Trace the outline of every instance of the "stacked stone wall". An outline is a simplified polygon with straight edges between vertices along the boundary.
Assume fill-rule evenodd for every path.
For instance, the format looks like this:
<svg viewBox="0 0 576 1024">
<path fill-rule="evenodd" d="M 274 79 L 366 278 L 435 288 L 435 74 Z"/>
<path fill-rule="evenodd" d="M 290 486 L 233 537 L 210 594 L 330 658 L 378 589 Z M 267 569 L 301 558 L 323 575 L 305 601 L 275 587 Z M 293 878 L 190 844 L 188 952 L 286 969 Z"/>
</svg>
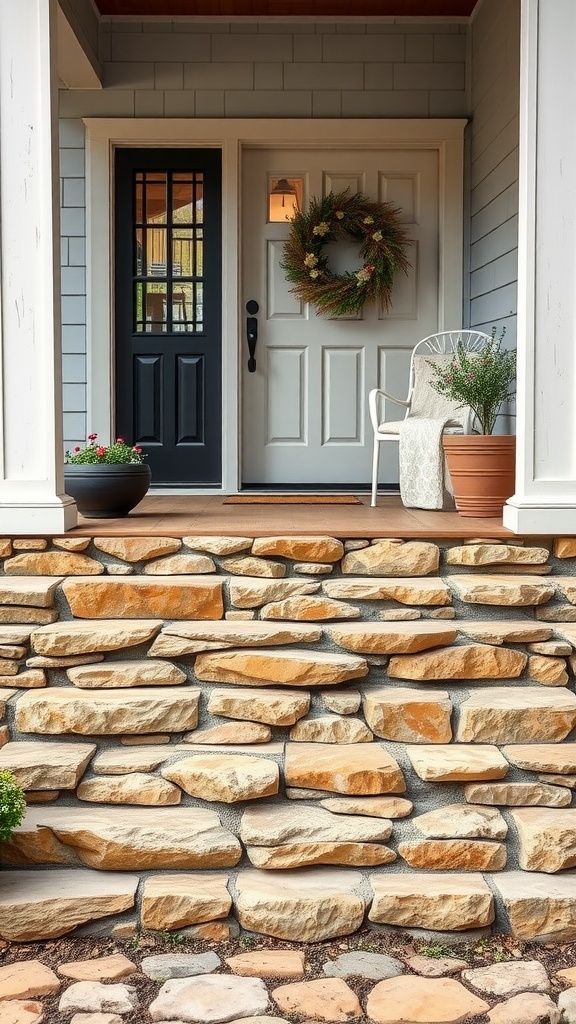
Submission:
<svg viewBox="0 0 576 1024">
<path fill-rule="evenodd" d="M 576 835 L 576 742 L 572 741 L 576 718 L 576 539 L 348 540 L 325 537 L 102 537 L 0 540 L 0 767 L 12 770 L 27 793 L 28 813 L 11 842 L 1 846 L 0 937 L 19 940 L 55 936 L 83 926 L 115 931 L 192 929 L 198 935 L 223 936 L 241 927 L 286 939 L 314 940 L 352 933 L 366 920 L 371 926 L 457 932 L 492 927 L 526 938 L 576 939 Z"/>
</svg>

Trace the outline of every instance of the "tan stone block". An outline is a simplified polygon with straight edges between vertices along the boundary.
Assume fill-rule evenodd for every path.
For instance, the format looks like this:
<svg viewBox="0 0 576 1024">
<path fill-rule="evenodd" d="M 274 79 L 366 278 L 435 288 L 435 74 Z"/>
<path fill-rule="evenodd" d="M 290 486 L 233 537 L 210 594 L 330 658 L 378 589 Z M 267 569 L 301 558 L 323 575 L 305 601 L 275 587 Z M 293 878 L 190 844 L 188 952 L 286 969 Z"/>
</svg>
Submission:
<svg viewBox="0 0 576 1024">
<path fill-rule="evenodd" d="M 332 691 L 321 691 L 319 695 L 322 702 L 328 710 L 338 714 L 348 715 L 356 713 L 359 710 L 361 702 L 361 692 L 354 690 L 336 690 Z"/>
<path fill-rule="evenodd" d="M 370 816 L 389 819 L 402 818 L 411 814 L 413 807 L 411 801 L 398 797 L 330 797 L 319 800 L 319 806 L 328 810 L 334 814 L 340 814 Z"/>
<path fill-rule="evenodd" d="M 65 807 L 33 808 L 28 810 L 22 828 L 45 827 L 65 846 L 71 848 L 83 864 L 103 871 L 122 870 L 220 868 L 235 866 L 241 855 L 241 848 L 237 839 L 226 829 L 221 826 L 219 816 L 212 810 L 188 807 L 169 808 L 157 807 L 152 815 L 148 809 L 125 807 Z"/>
<path fill-rule="evenodd" d="M 0 642 L 4 644 L 28 644 L 32 630 L 31 626 L 21 625 L 0 625 Z"/>
<path fill-rule="evenodd" d="M 295 596 L 282 601 L 269 603 L 261 608 L 261 617 L 266 620 L 321 621 L 329 621 L 337 619 L 344 619 L 359 618 L 360 610 L 356 607 L 349 604 L 324 597 L 304 596 Z"/>
<path fill-rule="evenodd" d="M 9 730 L 7 726 L 0 726 L 0 747 L 5 746 L 10 740 L 10 735 Z"/>
<path fill-rule="evenodd" d="M 477 543 L 449 548 L 446 552 L 446 563 L 450 565 L 480 565 L 519 564 L 538 565 L 547 562 L 549 555 L 548 548 L 538 547 L 517 546 L 510 544 Z"/>
<path fill-rule="evenodd" d="M 300 1017 L 307 1017 L 316 1020 L 334 1022 L 344 1022 L 353 1017 L 360 1017 L 363 1012 L 357 997 L 342 978 L 326 978 L 313 981 L 283 985 L 272 990 L 272 998 L 282 1012 Z"/>
<path fill-rule="evenodd" d="M 576 743 L 565 743 L 559 744 L 551 743 L 529 744 L 508 745 L 503 747 L 502 752 L 509 762 L 519 768 L 531 771 L 547 772 L 563 774 L 576 773 Z"/>
<path fill-rule="evenodd" d="M 576 878 L 573 874 L 552 876 L 542 873 L 529 873 L 522 871 L 507 871 L 494 877 L 494 885 L 501 896 L 509 918 L 511 933 L 519 939 L 528 941 L 535 939 L 545 942 L 572 942 L 576 937 Z"/>
<path fill-rule="evenodd" d="M 47 549 L 48 545 L 48 541 L 45 539 L 37 537 L 31 538 L 15 538 L 12 543 L 14 551 L 43 551 Z"/>
<path fill-rule="evenodd" d="M 53 546 L 62 550 L 74 552 L 83 552 L 90 546 L 91 538 L 77 537 L 55 537 L 52 541 Z"/>
<path fill-rule="evenodd" d="M 494 903 L 492 894 L 481 874 L 442 874 L 405 872 L 401 874 L 382 874 L 369 876 L 374 895 L 368 918 L 376 923 L 407 927 L 425 928 L 440 931 L 465 931 L 469 929 L 487 927 L 494 919 Z"/>
<path fill-rule="evenodd" d="M 177 657 L 182 655 L 210 650 L 223 650 L 238 647 L 262 647 L 298 643 L 307 643 L 321 640 L 322 628 L 309 624 L 261 622 L 263 621 L 237 622 L 220 620 L 215 622 L 204 623 L 186 622 L 170 624 L 163 629 L 148 652 L 149 656 Z"/>
<path fill-rule="evenodd" d="M 350 651 L 363 654 L 393 654 L 419 652 L 429 648 L 451 643 L 457 636 L 457 628 L 428 620 L 416 624 L 401 622 L 392 625 L 375 622 L 352 623 L 329 627 L 326 632 L 338 645 Z"/>
<path fill-rule="evenodd" d="M 546 774 L 539 774 L 538 779 L 541 783 L 573 789 L 576 789 L 576 775 Z"/>
<path fill-rule="evenodd" d="M 545 603 L 555 595 L 555 585 L 543 581 L 537 576 L 519 578 L 515 576 L 508 577 L 503 575 L 474 575 L 461 574 L 450 577 L 450 585 L 465 603 L 482 604 L 513 607 L 537 605 Z"/>
<path fill-rule="evenodd" d="M 564 658 L 552 657 L 537 655 L 531 655 L 528 659 L 528 674 L 531 680 L 550 686 L 560 686 L 567 685 L 569 679 Z"/>
<path fill-rule="evenodd" d="M 447 605 L 451 603 L 450 591 L 446 583 L 441 579 L 383 578 L 360 578 L 351 579 L 341 578 L 322 582 L 322 590 L 330 597 L 354 600 L 395 600 L 402 604 L 411 604 L 428 606 L 439 605 Z"/>
<path fill-rule="evenodd" d="M 95 652 L 116 650 L 137 645 L 151 639 L 159 630 L 162 624 L 161 620 L 119 620 L 112 619 L 95 622 L 59 622 L 34 631 L 31 637 L 31 645 L 38 654 L 49 656 L 68 656 Z"/>
<path fill-rule="evenodd" d="M 240 871 L 236 881 L 237 895 L 234 902 L 237 915 L 242 928 L 289 941 L 315 942 L 351 934 L 359 927 L 364 917 L 365 905 L 364 899 L 356 893 L 363 877 L 358 872 L 348 871 L 302 869 L 294 872 L 287 871 L 280 874 L 254 870 Z"/>
<path fill-rule="evenodd" d="M 361 574 L 371 576 L 387 576 L 398 577 L 425 576 L 438 571 L 439 559 L 439 549 L 437 545 L 425 542 L 413 541 L 402 543 L 387 540 L 383 540 L 361 550 L 347 553 L 342 560 L 342 573 L 347 574 Z"/>
<path fill-rule="evenodd" d="M 235 690 L 214 688 L 211 692 L 208 702 L 208 711 L 213 714 L 271 725 L 279 726 L 292 725 L 309 711 L 311 694 L 299 691 L 269 689 L 263 692 L 258 689 L 239 689 Z"/>
<path fill-rule="evenodd" d="M 400 855 L 412 867 L 427 870 L 447 870 L 498 871 L 506 866 L 506 847 L 503 843 L 460 839 L 445 839 L 439 840 L 429 839 L 416 842 L 400 843 L 398 849 Z"/>
<path fill-rule="evenodd" d="M 509 812 L 516 827 L 520 843 L 519 864 L 523 870 L 551 873 L 573 867 L 576 863 L 576 809 L 523 808 Z"/>
<path fill-rule="evenodd" d="M 308 719 L 302 719 L 291 728 L 289 735 L 290 740 L 300 742 L 307 742 L 344 744 L 369 742 L 373 740 L 372 733 L 362 720 L 351 718 L 344 718 L 334 715 L 326 715 Z"/>
<path fill-rule="evenodd" d="M 36 669 L 38 668 L 20 672 L 14 681 L 18 688 L 32 689 L 45 687 L 47 682 L 46 673 L 41 669 Z"/>
<path fill-rule="evenodd" d="M 180 732 L 196 727 L 198 715 L 199 689 L 186 687 L 175 691 L 157 688 L 91 691 L 67 687 L 49 687 L 44 691 L 28 693 L 19 698 L 16 708 L 16 723 L 19 731 L 46 734 L 72 733 L 82 735 L 116 735 L 125 733 Z"/>
<path fill-rule="evenodd" d="M 325 745 L 321 744 L 290 743 L 286 745 L 285 780 L 288 786 L 327 790 L 331 792 L 355 795 L 377 795 L 385 793 L 404 793 L 406 788 L 402 772 L 393 757 L 378 744 Z"/>
<path fill-rule="evenodd" d="M 187 873 L 175 875 L 157 875 L 147 878 L 144 882 L 141 913 L 142 927 L 156 931 L 171 930 L 226 917 L 230 911 L 232 900 L 227 888 L 228 878 L 226 874 L 204 872 L 200 873 Z"/>
<path fill-rule="evenodd" d="M 428 614 L 429 619 L 430 618 L 447 620 L 456 618 L 456 610 L 452 607 L 445 607 L 441 608 L 432 609 Z"/>
<path fill-rule="evenodd" d="M 192 925 L 187 927 L 187 935 L 191 938 L 211 942 L 225 942 L 237 939 L 239 930 L 238 923 L 235 918 L 229 918 L 225 920 L 208 922 Z M 242 1018 L 242 1024 L 250 1024 L 250 1019 Z M 258 1022 L 258 1024 L 264 1024 L 264 1022 Z M 273 1020 L 270 1024 L 274 1024 Z"/>
<path fill-rule="evenodd" d="M 268 726 L 250 722 L 229 722 L 189 733 L 184 736 L 184 742 L 194 745 L 203 745 L 208 744 L 217 745 L 265 743 L 269 742 L 272 734 Z"/>
<path fill-rule="evenodd" d="M 55 609 L 36 608 L 24 606 L 8 605 L 6 606 L 0 606 L 0 624 L 7 623 L 19 624 L 22 629 L 24 623 L 43 625 L 56 622 L 58 615 Z"/>
<path fill-rule="evenodd" d="M 425 955 L 415 955 L 407 958 L 406 963 L 409 968 L 417 974 L 425 977 L 434 978 L 460 973 L 460 971 L 468 966 L 467 961 L 447 956 L 436 957 L 432 958 Z"/>
<path fill-rule="evenodd" d="M 12 544 L 10 539 L 4 538 L 6 539 L 0 539 L 0 558 L 6 558 L 11 554 L 12 550 Z"/>
<path fill-rule="evenodd" d="M 267 950 L 263 949 L 256 952 L 241 953 L 231 957 L 226 957 L 225 961 L 233 974 L 243 976 L 267 978 L 299 978 L 304 977 L 305 969 L 305 954 L 298 950 Z"/>
<path fill-rule="evenodd" d="M 192 536 L 185 536 L 182 541 L 187 547 L 219 556 L 233 554 L 247 549 L 251 547 L 253 542 L 253 538 L 244 537 Z"/>
<path fill-rule="evenodd" d="M 138 972 L 137 966 L 122 953 L 116 953 L 108 956 L 98 957 L 93 959 L 76 961 L 60 964 L 57 969 L 60 975 L 79 981 L 100 981 L 104 980 L 113 981 L 128 977 Z"/>
<path fill-rule="evenodd" d="M 65 743 L 51 744 L 18 740 L 5 744 L 0 752 L 0 770 L 7 770 L 13 773 L 19 785 L 25 790 L 34 790 L 75 789 L 96 750 L 96 745 L 91 743 Z"/>
<path fill-rule="evenodd" d="M 284 564 L 267 559 L 248 556 L 241 556 L 232 558 L 225 558 L 221 560 L 221 565 L 222 569 L 234 575 L 250 577 L 257 577 L 279 579 L 286 575 L 286 567 Z"/>
<path fill-rule="evenodd" d="M 256 611 L 246 610 L 234 610 L 230 611 L 226 611 L 224 615 L 224 620 L 235 621 L 247 621 L 254 620 L 256 615 Z"/>
<path fill-rule="evenodd" d="M 462 742 L 487 743 L 509 743 L 556 742 L 565 738 L 576 724 L 576 697 L 564 689 L 525 686 L 512 688 L 498 687 L 483 687 L 473 692 L 460 707 L 460 720 L 457 732 L 457 740 Z"/>
<path fill-rule="evenodd" d="M 178 551 L 181 546 L 181 540 L 173 538 L 152 537 L 93 537 L 93 543 L 97 549 L 122 560 L 130 562 L 137 562 L 152 559 Z"/>
<path fill-rule="evenodd" d="M 332 537 L 310 536 L 295 536 L 260 537 L 255 539 L 252 548 L 252 555 L 270 555 L 283 557 L 296 561 L 305 561 L 321 563 L 332 563 L 340 560 L 345 552 L 342 542 Z"/>
<path fill-rule="evenodd" d="M 438 809 L 419 815 L 412 819 L 412 824 L 421 832 L 429 838 L 440 839 L 473 838 L 502 840 L 506 838 L 508 830 L 507 824 L 499 811 L 491 807 L 471 807 L 466 804 L 445 805 Z"/>
<path fill-rule="evenodd" d="M 254 867 L 266 870 L 287 870 L 316 865 L 335 865 L 353 867 L 375 867 L 395 861 L 397 857 L 396 853 L 382 844 L 343 842 L 312 842 L 308 843 L 290 843 L 275 847 L 247 847 L 246 851 L 250 861 Z"/>
<path fill-rule="evenodd" d="M 572 604 L 576 604 L 576 577 L 558 576 L 555 579 L 559 594 L 567 599 Z"/>
<path fill-rule="evenodd" d="M 242 579 L 229 579 L 229 588 L 230 600 L 233 606 L 244 609 L 256 608 L 268 603 L 285 599 L 292 596 L 314 594 L 320 589 L 320 583 L 292 579 L 271 581 L 264 579 L 246 577 Z"/>
<path fill-rule="evenodd" d="M 10 941 L 25 942 L 62 936 L 80 925 L 96 919 L 129 910 L 134 904 L 139 877 L 124 873 L 116 874 L 75 869 L 48 871 L 3 871 L 3 887 L 0 893 L 0 935 Z"/>
<path fill-rule="evenodd" d="M 392 821 L 371 816 L 361 817 L 357 815 L 335 815 L 322 808 L 306 806 L 298 807 L 283 804 L 250 806 L 242 813 L 240 837 L 245 844 L 255 847 L 281 847 L 295 843 L 366 843 L 383 842 L 390 838 L 392 831 Z"/>
<path fill-rule="evenodd" d="M 452 705 L 448 693 L 441 691 L 429 691 L 387 687 L 364 691 L 363 700 L 364 715 L 369 726 L 378 737 L 389 740 L 412 743 L 449 743 L 452 737 L 451 720 Z"/>
<path fill-rule="evenodd" d="M 151 747 L 147 746 L 140 749 L 125 749 L 118 747 L 100 751 L 95 757 L 91 767 L 95 774 L 102 775 L 122 775 L 134 772 L 151 772 L 174 754 L 183 751 L 189 752 L 185 746 L 173 744 L 168 751 L 164 746 Z"/>
<path fill-rule="evenodd" d="M 561 538 L 559 537 L 554 539 L 554 555 L 559 558 L 569 558 L 576 557 L 576 537 Z"/>
<path fill-rule="evenodd" d="M 59 991 L 61 982 L 53 971 L 39 960 L 28 959 L 0 967 L 0 1000 L 21 999 L 44 995 L 51 995 Z"/>
<path fill-rule="evenodd" d="M 411 621 L 421 619 L 422 613 L 416 609 L 400 608 L 393 608 L 391 609 L 385 609 L 377 612 L 377 618 L 383 621 L 393 622 L 402 621 Z M 439 611 L 449 611 L 452 609 L 436 609 L 431 615 Z"/>
<path fill-rule="evenodd" d="M 0 660 L 0 677 L 13 677 L 17 675 L 18 671 L 18 664 L 11 661 Z"/>
<path fill-rule="evenodd" d="M 407 754 L 418 776 L 426 782 L 464 781 L 503 778 L 508 772 L 508 763 L 495 746 L 472 746 L 457 744 L 429 746 L 407 747 Z"/>
<path fill-rule="evenodd" d="M 4 570 L 7 575 L 28 576 L 56 576 L 60 577 L 98 575 L 104 572 L 104 566 L 94 559 L 83 554 L 55 551 L 50 552 L 27 553 L 16 555 L 4 562 Z"/>
<path fill-rule="evenodd" d="M 78 799 L 93 803 L 128 804 L 147 806 L 162 806 L 179 804 L 181 799 L 181 790 L 164 779 L 144 773 L 133 773 L 123 776 L 99 777 L 81 782 L 77 790 Z"/>
<path fill-rule="evenodd" d="M 457 646 L 442 648 L 417 654 L 392 656 L 388 668 L 389 678 L 429 681 L 456 679 L 470 681 L 478 679 L 505 679 L 518 678 L 526 667 L 527 655 L 517 651 L 481 644 L 470 643 L 465 646 Z"/>
<path fill-rule="evenodd" d="M 572 623 L 576 622 L 576 608 L 572 605 L 562 603 L 549 606 L 540 607 L 536 609 L 536 615 L 537 619 L 555 623 L 560 622 Z"/>
<path fill-rule="evenodd" d="M 442 1022 L 442 1024 L 458 1024 L 470 1016 L 486 1012 L 489 1008 L 489 1004 L 472 994 L 459 982 L 450 978 L 429 979 L 420 977 L 407 976 L 388 979 L 377 984 L 368 996 L 366 1012 L 370 1020 L 378 1024 L 400 1024 L 405 1021 L 411 1024 L 430 1024 L 430 1022 Z"/>
<path fill-rule="evenodd" d="M 54 579 L 53 576 L 37 576 L 30 578 L 24 576 L 15 578 L 0 577 L 0 605 L 17 606 L 43 609 L 52 607 L 54 603 L 55 590 L 62 581 L 62 577 Z"/>
<path fill-rule="evenodd" d="M 506 643 L 525 643 L 531 641 L 547 641 L 552 635 L 553 631 L 551 627 L 546 627 L 527 619 L 516 621 L 488 620 L 473 621 L 467 620 L 459 621 L 457 625 L 458 631 L 473 640 L 488 644 L 499 645 Z"/>
<path fill-rule="evenodd" d="M 333 570 L 333 565 L 320 563 L 308 562 L 303 562 L 301 563 L 295 563 L 293 566 L 294 571 L 300 574 L 316 576 L 329 575 Z"/>
<path fill-rule="evenodd" d="M 330 685 L 365 676 L 368 672 L 368 665 L 364 659 L 350 655 L 287 650 L 253 650 L 247 651 L 237 650 L 198 655 L 195 664 L 195 674 L 198 680 L 239 685 L 254 684 L 261 686 L 272 686 L 280 684 L 296 686 Z"/>
<path fill-rule="evenodd" d="M 0 844 L 0 854 L 3 864 L 20 867 L 53 866 L 78 866 L 79 862 L 73 851 L 61 843 L 46 823 L 38 827 L 37 818 L 38 813 L 46 814 L 47 809 L 56 810 L 51 801 L 27 804 L 27 811 L 22 823 L 16 828 L 10 840 Z"/>
<path fill-rule="evenodd" d="M 176 764 L 163 768 L 161 773 L 163 777 L 175 782 L 190 795 L 204 800 L 231 803 L 247 800 L 258 799 L 278 793 L 279 787 L 279 769 L 276 763 L 264 757 L 254 757 L 231 754 L 198 755 L 180 760 Z"/>
<path fill-rule="evenodd" d="M 25 657 L 28 648 L 24 646 L 8 645 L 0 645 L 0 659 L 15 660 L 20 660 Z"/>
<path fill-rule="evenodd" d="M 18 691 L 13 688 L 4 688 L 3 686 L 0 690 L 0 719 L 4 717 L 5 712 L 6 708 L 6 704 L 11 697 Z"/>
<path fill-rule="evenodd" d="M 126 576 L 134 574 L 134 567 L 130 565 L 117 563 L 115 564 L 111 563 L 106 566 L 106 573 L 115 576 Z"/>
<path fill-rule="evenodd" d="M 56 790 L 47 790 L 43 791 L 27 791 L 25 794 L 26 802 L 27 804 L 50 803 L 58 799 L 60 795 L 60 791 Z"/>
<path fill-rule="evenodd" d="M 40 1024 L 44 1018 L 44 1013 L 42 1003 L 34 1000 L 0 1000 L 0 1018 L 4 1024 Z"/>
<path fill-rule="evenodd" d="M 572 795 L 569 789 L 557 786 L 518 782 L 518 783 L 485 784 L 481 785 L 475 784 L 466 786 L 464 790 L 465 799 L 470 803 L 510 806 L 534 806 L 563 807 L 571 804 Z"/>
<path fill-rule="evenodd" d="M 573 653 L 572 645 L 565 641 L 557 640 L 549 640 L 547 641 L 527 644 L 527 648 L 530 653 L 546 656 L 559 657 L 570 657 Z"/>
<path fill-rule="evenodd" d="M 194 554 L 177 554 L 148 563 L 143 570 L 144 574 L 157 575 L 175 575 L 198 574 L 214 573 L 217 569 L 213 559 L 206 556 Z"/>
<path fill-rule="evenodd" d="M 222 578 L 213 576 L 191 576 L 152 578 L 136 576 L 129 578 L 107 578 L 97 581 L 79 578 L 65 580 L 62 588 L 73 615 L 80 618 L 142 618 L 157 617 L 171 619 L 219 619 L 223 616 Z"/>
<path fill-rule="evenodd" d="M 576 986 L 576 967 L 572 967 L 555 972 L 556 977 L 572 986 Z"/>
<path fill-rule="evenodd" d="M 70 668 L 66 674 L 70 681 L 80 688 L 121 688 L 125 687 L 178 685 L 186 682 L 186 673 L 173 664 L 158 660 L 143 660 L 127 661 L 108 661 L 95 665 L 81 666 Z"/>
</svg>

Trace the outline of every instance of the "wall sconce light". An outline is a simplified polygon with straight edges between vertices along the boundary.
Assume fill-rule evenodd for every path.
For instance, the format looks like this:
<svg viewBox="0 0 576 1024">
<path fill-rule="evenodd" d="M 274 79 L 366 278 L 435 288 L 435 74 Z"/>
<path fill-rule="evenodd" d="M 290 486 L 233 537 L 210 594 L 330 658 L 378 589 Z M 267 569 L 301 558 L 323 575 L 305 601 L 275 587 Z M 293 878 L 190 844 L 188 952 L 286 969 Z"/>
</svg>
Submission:
<svg viewBox="0 0 576 1024">
<path fill-rule="evenodd" d="M 290 221 L 295 214 L 300 210 L 303 190 L 303 178 L 272 178 L 270 182 L 269 199 L 269 222 L 281 222 Z"/>
</svg>

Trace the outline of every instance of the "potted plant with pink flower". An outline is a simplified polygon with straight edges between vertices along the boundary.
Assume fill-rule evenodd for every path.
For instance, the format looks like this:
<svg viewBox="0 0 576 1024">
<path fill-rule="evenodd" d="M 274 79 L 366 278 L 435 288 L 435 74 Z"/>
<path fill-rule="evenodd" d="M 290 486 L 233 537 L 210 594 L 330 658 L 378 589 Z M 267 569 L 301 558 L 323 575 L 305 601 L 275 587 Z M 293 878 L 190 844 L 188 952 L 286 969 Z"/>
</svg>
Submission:
<svg viewBox="0 0 576 1024">
<path fill-rule="evenodd" d="M 96 433 L 88 434 L 88 443 L 83 447 L 77 446 L 71 451 L 66 451 L 64 475 L 66 493 L 75 499 L 79 512 L 87 518 L 118 518 L 126 516 L 144 497 L 149 487 L 151 476 L 150 467 L 145 463 L 142 448 L 137 445 L 131 445 L 121 438 L 108 445 L 101 444 Z"/>
</svg>

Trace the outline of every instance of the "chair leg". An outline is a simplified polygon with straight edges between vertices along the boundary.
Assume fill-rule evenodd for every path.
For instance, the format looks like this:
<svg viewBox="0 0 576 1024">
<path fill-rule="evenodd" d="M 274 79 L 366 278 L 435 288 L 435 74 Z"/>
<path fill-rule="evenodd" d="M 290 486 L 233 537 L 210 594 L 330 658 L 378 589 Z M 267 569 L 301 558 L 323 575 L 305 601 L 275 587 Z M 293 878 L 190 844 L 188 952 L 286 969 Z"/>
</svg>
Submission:
<svg viewBox="0 0 576 1024">
<path fill-rule="evenodd" d="M 378 472 L 379 470 L 379 442 L 375 434 L 374 438 L 373 459 L 372 480 L 371 507 L 375 507 L 377 503 Z"/>
</svg>

